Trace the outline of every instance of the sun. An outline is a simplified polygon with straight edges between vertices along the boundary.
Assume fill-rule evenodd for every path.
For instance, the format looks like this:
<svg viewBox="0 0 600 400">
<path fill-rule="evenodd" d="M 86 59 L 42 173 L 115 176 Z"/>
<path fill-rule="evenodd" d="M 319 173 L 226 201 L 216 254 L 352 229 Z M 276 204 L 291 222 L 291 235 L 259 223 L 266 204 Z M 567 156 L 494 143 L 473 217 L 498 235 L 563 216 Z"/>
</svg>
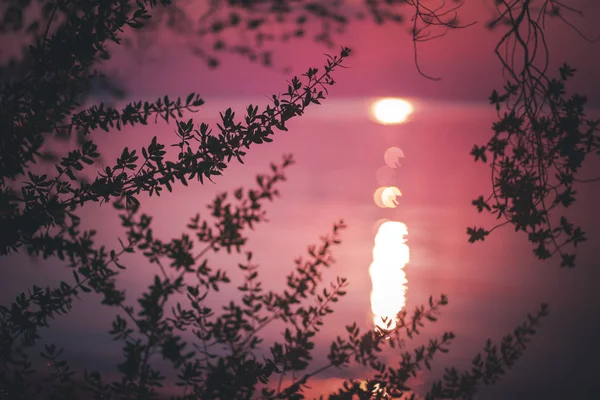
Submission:
<svg viewBox="0 0 600 400">
<path fill-rule="evenodd" d="M 414 110 L 413 105 L 407 100 L 399 98 L 383 98 L 373 103 L 372 108 L 372 113 L 376 121 L 384 125 L 399 124 L 406 122 L 409 116 Z"/>
</svg>

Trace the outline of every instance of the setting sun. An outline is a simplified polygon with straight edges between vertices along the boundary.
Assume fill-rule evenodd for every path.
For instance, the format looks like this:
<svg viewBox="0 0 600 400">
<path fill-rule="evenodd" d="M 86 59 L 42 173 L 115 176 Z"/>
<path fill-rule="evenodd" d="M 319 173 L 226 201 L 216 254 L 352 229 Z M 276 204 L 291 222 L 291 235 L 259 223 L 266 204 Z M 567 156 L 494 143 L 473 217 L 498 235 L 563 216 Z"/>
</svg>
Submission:
<svg viewBox="0 0 600 400">
<path fill-rule="evenodd" d="M 384 125 L 399 124 L 406 122 L 408 117 L 414 110 L 414 108 L 410 102 L 404 99 L 398 98 L 384 98 L 375 102 L 372 107 L 372 113 L 376 121 Z"/>
</svg>

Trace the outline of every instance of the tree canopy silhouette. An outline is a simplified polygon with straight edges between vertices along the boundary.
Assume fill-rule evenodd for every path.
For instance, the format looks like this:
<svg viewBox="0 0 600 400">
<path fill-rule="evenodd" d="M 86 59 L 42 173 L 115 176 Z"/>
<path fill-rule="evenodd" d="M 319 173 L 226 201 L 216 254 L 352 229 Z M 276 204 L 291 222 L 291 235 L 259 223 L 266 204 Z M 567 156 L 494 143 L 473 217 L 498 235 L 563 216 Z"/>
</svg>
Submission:
<svg viewBox="0 0 600 400">
<path fill-rule="evenodd" d="M 301 78 L 292 78 L 282 96 L 273 95 L 269 106 L 249 105 L 241 120 L 230 108 L 224 111 L 216 128 L 186 117 L 204 104 L 196 92 L 175 100 L 165 96 L 153 102 L 132 102 L 120 110 L 103 104 L 83 108 L 82 104 L 97 76 L 97 64 L 111 56 L 107 43 L 124 44 L 123 32 L 133 29 L 144 31 L 153 20 L 216 38 L 211 51 L 230 50 L 269 64 L 270 54 L 261 50 L 262 42 L 304 36 L 303 25 L 315 19 L 323 30 L 318 39 L 331 45 L 331 27 L 343 27 L 350 20 L 340 2 L 242 1 L 212 1 L 200 27 L 187 28 L 186 15 L 167 0 L 69 0 L 40 2 L 40 16 L 25 23 L 27 9 L 34 3 L 17 1 L 4 2 L 1 32 L 14 35 L 26 32 L 33 40 L 14 73 L 5 72 L 0 97 L 0 253 L 4 255 L 24 250 L 35 257 L 58 258 L 72 270 L 73 280 L 54 287 L 34 286 L 0 309 L 0 394 L 7 398 L 93 398 L 148 399 L 158 397 L 167 376 L 153 365 L 158 356 L 169 362 L 181 390 L 176 398 L 300 398 L 311 378 L 327 369 L 357 364 L 370 371 L 365 383 L 351 379 L 328 398 L 412 396 L 408 380 L 420 369 L 429 368 L 437 355 L 446 352 L 455 334 L 450 332 L 408 351 L 407 344 L 427 321 L 432 322 L 448 300 L 444 295 L 410 312 L 402 310 L 393 329 L 362 331 L 353 323 L 331 343 L 325 366 L 312 366 L 315 338 L 334 304 L 344 296 L 347 280 L 341 277 L 329 284 L 322 282 L 322 270 L 333 265 L 332 248 L 340 243 L 342 220 L 294 266 L 279 292 L 263 290 L 259 270 L 245 246 L 248 228 L 265 221 L 264 203 L 278 196 L 278 185 L 285 180 L 285 169 L 294 163 L 290 156 L 271 166 L 269 174 L 257 176 L 257 186 L 218 195 L 210 205 L 207 217 L 194 216 L 181 236 L 163 240 L 152 230 L 152 217 L 142 212 L 141 198 L 172 190 L 175 182 L 186 185 L 220 176 L 232 161 L 242 162 L 250 148 L 272 140 L 277 130 L 287 130 L 287 122 L 325 99 L 334 74 L 352 52 L 344 46 L 320 68 L 309 68 Z M 582 230 L 562 216 L 556 226 L 549 212 L 573 204 L 573 182 L 587 154 L 598 151 L 597 122 L 584 118 L 585 97 L 567 94 L 565 84 L 575 70 L 566 64 L 555 78 L 548 78 L 542 22 L 548 16 L 566 20 L 563 14 L 574 10 L 557 1 L 497 1 L 498 15 L 489 26 L 508 28 L 496 51 L 508 75 L 506 87 L 489 98 L 499 112 L 492 139 L 484 146 L 473 147 L 474 159 L 491 162 L 493 169 L 493 194 L 473 201 L 480 211 L 489 211 L 526 233 L 540 259 L 559 252 L 564 266 L 574 266 L 574 256 L 562 248 L 586 240 Z M 42 354 L 52 371 L 49 382 L 42 382 L 39 362 L 28 355 L 42 340 L 45 328 L 70 310 L 76 299 L 89 299 L 88 292 L 99 294 L 103 305 L 119 310 L 109 333 L 123 344 L 124 361 L 118 366 L 119 379 L 111 381 L 92 369 L 78 377 L 55 346 L 47 343 Z M 496 382 L 522 354 L 546 309 L 545 305 L 497 345 L 489 341 L 467 372 L 448 368 L 442 379 L 431 386 L 426 399 L 472 398 L 480 385 Z M 437 36 L 434 30 L 468 27 L 457 22 L 458 6 L 429 9 L 421 1 L 366 1 L 367 13 L 377 22 L 404 22 L 396 6 L 411 11 L 413 42 L 418 43 Z M 176 123 L 177 136 L 169 146 L 155 137 L 139 150 L 124 148 L 115 164 L 98 168 L 99 151 L 90 134 L 98 129 L 107 131 L 152 123 L 154 118 Z M 110 249 L 96 242 L 95 231 L 81 229 L 81 207 L 90 203 L 111 203 L 119 212 L 125 236 L 120 248 Z M 211 295 L 230 282 L 229 275 L 238 269 L 220 269 L 208 263 L 207 253 L 222 250 L 246 255 L 246 262 L 237 266 L 244 277 L 240 298 L 219 311 L 210 307 Z M 153 282 L 133 305 L 118 280 L 127 253 L 139 253 L 158 269 Z M 52 136 L 78 137 L 78 149 L 60 155 L 51 174 L 33 173 L 32 165 L 44 160 L 44 146 Z M 255 43 L 245 50 L 217 38 L 227 28 L 254 32 Z M 276 320 L 284 324 L 283 336 L 275 343 L 265 343 L 261 333 Z M 261 28 L 292 19 L 292 29 L 272 38 Z M 385 347 L 401 352 L 398 366 L 386 363 L 379 352 Z M 483 240 L 492 229 L 468 228 L 471 241 Z M 179 295 L 186 296 L 169 311 L 165 308 Z M 89 170 L 96 176 L 90 183 L 80 178 Z M 195 339 L 190 344 L 183 336 L 190 329 Z M 291 383 L 283 382 L 284 375 L 295 376 Z M 197 50 L 213 64 L 205 50 Z"/>
<path fill-rule="evenodd" d="M 537 258 L 546 259 L 558 253 L 562 266 L 575 266 L 574 247 L 587 239 L 583 228 L 567 218 L 562 210 L 574 204 L 577 194 L 573 184 L 597 181 L 596 177 L 589 179 L 578 178 L 578 174 L 588 154 L 599 153 L 598 120 L 585 117 L 586 96 L 567 91 L 568 81 L 577 70 L 566 62 L 555 75 L 549 71 L 549 47 L 545 34 L 547 20 L 557 20 L 574 30 L 585 40 L 594 41 L 583 34 L 570 17 L 583 15 L 582 11 L 556 0 L 493 1 L 496 12 L 485 24 L 489 29 L 502 31 L 502 36 L 494 50 L 506 76 L 504 88 L 493 91 L 489 99 L 498 112 L 498 120 L 493 123 L 491 139 L 485 145 L 475 145 L 471 153 L 474 159 L 491 165 L 492 192 L 472 200 L 478 211 L 496 215 L 500 222 L 491 228 L 469 227 L 467 233 L 469 242 L 483 241 L 494 229 L 511 224 L 516 230 L 525 232 Z M 119 25 L 101 32 L 97 38 L 102 44 L 102 34 L 112 41 L 121 26 L 142 27 L 136 35 L 119 35 L 118 42 L 142 51 L 157 40 L 159 30 L 166 28 L 183 40 L 193 53 L 206 60 L 211 67 L 219 64 L 219 54 L 227 51 L 271 67 L 274 56 L 270 44 L 309 37 L 328 47 L 334 47 L 353 21 L 369 18 L 376 23 L 407 24 L 414 44 L 415 64 L 421 75 L 438 80 L 424 72 L 418 60 L 418 47 L 455 29 L 472 27 L 477 21 L 461 22 L 460 12 L 465 2 L 456 1 L 434 5 L 418 0 L 313 1 L 309 0 L 258 0 L 236 1 L 214 0 L 198 2 L 164 0 L 159 3 L 169 7 L 154 7 L 158 1 L 148 2 L 153 8 L 153 18 L 143 13 L 129 20 L 121 14 Z M 0 9 L 4 14 L 0 34 L 25 33 L 34 40 L 40 36 L 47 37 L 53 25 L 61 26 L 60 32 L 71 32 L 78 27 L 62 28 L 70 19 L 56 16 L 91 10 L 96 2 L 74 1 L 44 2 L 37 10 L 33 2 L 7 1 Z M 122 96 L 122 89 L 116 81 L 90 72 L 91 60 L 108 56 L 100 46 L 88 54 L 89 59 L 73 60 L 88 74 L 80 74 L 78 88 L 70 95 L 81 103 L 91 87 L 102 88 L 117 96 Z M 5 77 L 17 76 L 34 62 L 30 57 L 39 57 L 25 47 L 21 60 L 13 59 L 11 73 L 5 71 Z M 28 152 L 37 147 L 35 140 L 30 146 L 12 154 L 15 159 L 31 157 Z M 103 126 L 96 111 L 96 121 L 90 114 L 85 130 Z M 72 125 L 53 129 L 57 136 L 66 137 Z M 62 39 L 64 48 L 77 45 L 75 35 Z M 127 115 L 139 116 L 143 104 L 133 104 Z M 149 104 L 142 115 L 161 113 L 161 109 Z M 173 105 L 174 109 L 184 111 L 188 105 Z M 56 81 L 50 70 L 45 79 Z M 49 93 L 58 88 L 48 87 Z M 120 118 L 114 113 L 113 122 Z"/>
<path fill-rule="evenodd" d="M 480 211 L 488 211 L 504 221 L 489 230 L 475 227 L 467 229 L 471 241 L 483 240 L 491 231 L 508 223 L 518 231 L 523 231 L 534 246 L 534 254 L 540 259 L 546 259 L 557 253 L 561 257 L 561 267 L 575 267 L 575 255 L 564 248 L 574 248 L 586 239 L 584 231 L 566 218 L 562 211 L 575 203 L 574 182 L 585 182 L 576 177 L 588 154 L 600 155 L 599 120 L 587 118 L 585 111 L 587 97 L 566 91 L 568 82 L 577 70 L 566 63 L 553 76 L 549 71 L 549 52 L 544 33 L 546 18 L 560 19 L 587 40 L 567 18 L 569 14 L 582 12 L 556 1 L 521 1 L 510 3 L 501 1 L 496 3 L 498 15 L 487 24 L 491 28 L 504 25 L 506 32 L 495 49 L 507 78 L 504 88 L 499 92 L 494 90 L 489 99 L 498 112 L 498 120 L 493 125 L 493 136 L 484 146 L 475 145 L 471 153 L 476 161 L 489 162 L 492 169 L 492 192 L 488 197 L 481 196 L 472 203 Z"/>
</svg>

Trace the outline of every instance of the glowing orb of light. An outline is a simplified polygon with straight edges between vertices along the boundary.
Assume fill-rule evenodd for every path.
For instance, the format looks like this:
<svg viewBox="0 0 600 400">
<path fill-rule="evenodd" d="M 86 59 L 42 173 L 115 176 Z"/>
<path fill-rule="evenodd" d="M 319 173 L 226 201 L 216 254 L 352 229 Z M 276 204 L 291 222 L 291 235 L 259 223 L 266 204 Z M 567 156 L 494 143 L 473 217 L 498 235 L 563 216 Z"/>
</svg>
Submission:
<svg viewBox="0 0 600 400">
<path fill-rule="evenodd" d="M 402 194 L 398 188 L 394 186 L 389 186 L 384 189 L 382 193 L 382 202 L 389 208 L 395 208 L 398 204 L 397 198 L 398 196 L 402 196 Z"/>
<path fill-rule="evenodd" d="M 400 148 L 396 147 L 390 147 L 385 151 L 384 156 L 384 160 L 386 164 L 389 168 L 397 168 L 401 166 L 399 162 L 399 158 L 404 158 L 404 153 Z"/>
<path fill-rule="evenodd" d="M 385 388 L 381 388 L 381 386 L 378 382 L 373 385 L 372 393 L 374 396 L 372 397 L 377 397 L 377 394 L 380 394 L 382 398 L 388 398 L 389 396 L 386 389 Z M 367 391 L 368 389 L 368 382 L 364 380 L 360 382 L 360 387 L 363 391 Z"/>
<path fill-rule="evenodd" d="M 409 101 L 399 98 L 384 98 L 375 102 L 372 106 L 372 113 L 377 122 L 385 125 L 396 124 L 400 124 L 406 122 L 408 117 L 415 109 Z"/>
<path fill-rule="evenodd" d="M 401 192 L 397 187 L 393 186 L 382 186 L 377 189 L 374 193 L 374 200 L 375 204 L 381 208 L 395 208 L 399 204 L 396 197 L 403 196 Z"/>
<path fill-rule="evenodd" d="M 392 398 L 388 392 L 388 391 L 385 387 L 381 387 L 380 383 L 377 382 L 372 385 L 372 398 L 381 398 L 385 399 Z M 396 394 L 393 398 L 400 400 L 420 399 L 420 397 L 415 397 L 414 391 L 404 389 L 403 394 L 398 398 Z M 369 383 L 365 380 L 359 380 L 361 381 L 356 381 L 361 389 L 365 392 L 369 389 Z M 385 338 L 389 340 L 389 336 Z M 353 399 L 358 397 L 356 395 Z"/>
<path fill-rule="evenodd" d="M 373 321 L 376 326 L 383 329 L 393 329 L 396 325 L 396 316 L 404 307 L 406 303 L 405 295 L 407 280 L 403 268 L 409 261 L 409 250 L 404 237 L 408 232 L 406 225 L 402 222 L 392 221 L 387 221 L 380 225 L 375 240 L 375 245 L 373 249 L 373 261 L 368 269 L 372 281 L 371 304 L 371 310 L 373 314 Z"/>
<path fill-rule="evenodd" d="M 398 204 L 397 198 L 398 196 L 402 196 L 402 194 L 398 188 L 394 186 L 389 186 L 384 189 L 381 196 L 383 204 L 388 208 L 395 208 Z"/>
<path fill-rule="evenodd" d="M 373 195 L 373 199 L 376 205 L 381 208 L 387 208 L 387 206 L 383 203 L 382 199 L 382 195 L 383 191 L 388 187 L 384 186 L 383 186 L 376 189 Z"/>
</svg>

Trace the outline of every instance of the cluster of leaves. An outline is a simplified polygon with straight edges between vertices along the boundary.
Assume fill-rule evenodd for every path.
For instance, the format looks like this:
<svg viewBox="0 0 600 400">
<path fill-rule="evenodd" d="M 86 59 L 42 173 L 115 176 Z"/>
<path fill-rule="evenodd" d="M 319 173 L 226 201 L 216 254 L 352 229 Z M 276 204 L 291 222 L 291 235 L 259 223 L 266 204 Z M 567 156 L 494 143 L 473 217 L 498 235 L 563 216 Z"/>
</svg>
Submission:
<svg viewBox="0 0 600 400">
<path fill-rule="evenodd" d="M 347 336 L 332 341 L 325 366 L 311 370 L 317 333 L 349 285 L 341 276 L 329 284 L 323 283 L 323 270 L 333 264 L 332 247 L 339 244 L 343 221 L 334 225 L 332 233 L 308 249 L 308 256 L 295 260 L 295 268 L 287 275 L 284 291 L 265 291 L 247 245 L 246 230 L 265 220 L 264 204 L 278 195 L 277 184 L 285 179 L 284 169 L 293 164 L 290 156 L 271 168 L 271 173 L 257 177 L 257 188 L 218 195 L 210 205 L 208 218 L 192 217 L 186 233 L 166 241 L 155 236 L 151 216 L 140 212 L 142 195 L 159 195 L 163 190 L 220 175 L 234 157 L 241 163 L 249 146 L 271 141 L 275 130 L 287 130 L 286 123 L 312 104 L 319 104 L 334 81 L 331 74 L 350 53 L 347 48 L 328 60 L 322 72 L 311 67 L 302 79 L 292 78 L 284 95 L 272 97 L 272 104 L 260 111 L 258 106 L 248 106 L 242 122 L 238 122 L 232 109 L 223 112 L 215 133 L 203 122 L 194 129 L 194 120 L 180 121 L 184 111 L 193 111 L 204 102 L 194 94 L 172 101 L 167 96 L 151 103 L 132 102 L 122 110 L 100 105 L 81 110 L 79 101 L 99 61 L 110 56 L 105 42 L 121 43 L 120 35 L 125 26 L 139 29 L 150 16 L 145 7 L 157 5 L 157 1 L 98 1 L 58 1 L 44 11 L 46 27 L 29 50 L 30 68 L 19 78 L 5 84 L 0 93 L 0 149 L 2 153 L 0 173 L 1 254 L 25 248 L 32 257 L 57 258 L 71 270 L 73 278 L 54 287 L 34 286 L 0 309 L 0 396 L 10 398 L 93 398 L 146 399 L 157 398 L 167 379 L 156 358 L 162 358 L 177 375 L 176 384 L 182 388 L 177 398 L 301 398 L 311 378 L 329 368 L 343 368 L 355 362 L 374 374 L 365 384 L 350 380 L 331 398 L 347 398 L 353 395 L 378 398 L 408 392 L 407 380 L 423 367 L 429 368 L 435 354 L 446 352 L 453 335 L 450 331 L 411 352 L 403 351 L 398 367 L 386 364 L 379 354 L 384 347 L 404 349 L 404 341 L 415 336 L 426 320 L 433 321 L 448 299 L 430 300 L 428 307 L 417 307 L 410 317 L 403 310 L 391 330 L 369 330 L 362 334 L 356 324 L 347 326 Z M 81 380 L 69 366 L 63 350 L 42 341 L 43 328 L 71 310 L 77 299 L 91 300 L 94 292 L 103 306 L 118 310 L 109 334 L 123 345 L 123 362 L 118 365 L 119 379 L 110 380 L 97 371 L 86 371 Z M 173 155 L 155 138 L 139 151 L 124 148 L 114 164 L 101 168 L 90 183 L 79 178 L 98 164 L 99 148 L 90 137 L 91 131 L 119 129 L 125 125 L 145 125 L 151 115 L 165 120 L 176 119 L 178 141 L 170 145 L 178 149 Z M 513 337 L 502 343 L 500 360 L 493 346 L 487 346 L 474 383 L 454 388 L 452 379 L 432 388 L 435 397 L 452 387 L 454 397 L 470 398 L 480 380 L 493 382 L 522 353 L 522 342 L 533 332 L 528 328 Z M 116 250 L 97 243 L 95 230 L 83 230 L 80 211 L 83 204 L 111 202 L 118 211 L 126 235 Z M 239 268 L 244 277 L 237 296 L 219 309 L 212 300 L 214 294 L 231 283 L 229 270 L 213 267 L 208 255 L 221 250 L 247 255 Z M 118 278 L 134 252 L 158 269 L 146 291 L 132 304 Z M 31 171 L 32 164 L 42 159 L 41 150 L 50 134 L 81 135 L 80 147 L 61 156 L 54 173 L 38 174 Z M 276 321 L 284 326 L 281 338 L 267 345 L 259 333 Z M 1 28 L 19 30 L 19 17 L 13 12 Z M 44 344 L 43 361 L 30 356 L 38 344 Z M 50 29 L 53 19 L 64 19 L 56 29 Z M 27 7 L 27 2 L 9 2 L 10 6 Z M 293 379 L 284 385 L 284 376 Z"/>
<path fill-rule="evenodd" d="M 321 244 L 308 247 L 308 258 L 297 258 L 294 269 L 286 276 L 286 290 L 280 291 L 263 291 L 257 264 L 252 263 L 252 253 L 246 250 L 246 230 L 265 220 L 264 203 L 278 196 L 277 184 L 285 179 L 284 169 L 294 162 L 286 156 L 281 165 L 271 165 L 271 173 L 257 177 L 257 188 L 246 191 L 242 188 L 235 190 L 231 201 L 226 193 L 218 195 L 210 205 L 208 218 L 193 217 L 187 227 L 191 232 L 164 242 L 154 235 L 151 216 L 141 213 L 137 205 L 126 207 L 125 199 L 115 202 L 126 236 L 119 251 L 96 246 L 93 231 L 78 232 L 74 227 L 53 246 L 57 257 L 66 260 L 73 273 L 73 283 L 61 282 L 57 289 L 33 287 L 28 294 L 22 293 L 11 306 L 0 308 L 1 369 L 0 384 L 9 398 L 36 398 L 49 392 L 56 398 L 80 398 L 88 392 L 96 398 L 157 398 L 166 376 L 156 367 L 158 356 L 167 361 L 177 373 L 176 385 L 182 388 L 181 399 L 209 398 L 301 398 L 310 378 L 330 368 L 342 368 L 354 362 L 374 371 L 374 376 L 363 385 L 352 380 L 330 398 L 347 398 L 353 394 L 376 396 L 407 393 L 407 380 L 423 367 L 429 368 L 435 354 L 445 352 L 454 335 L 448 332 L 411 352 L 403 351 L 398 367 L 385 364 L 379 354 L 383 348 L 405 349 L 405 340 L 414 337 L 427 320 L 435 321 L 440 308 L 448 303 L 445 295 L 436 301 L 430 299 L 428 307 L 417 307 L 409 319 L 405 310 L 399 314 L 393 330 L 369 330 L 362 335 L 356 324 L 347 326 L 348 338 L 338 337 L 331 343 L 326 365 L 308 372 L 315 345 L 315 337 L 332 307 L 345 293 L 347 281 L 339 277 L 328 286 L 322 283 L 322 271 L 333 264 L 332 247 L 340 243 L 339 233 L 345 226 L 341 221 L 334 225 L 332 233 L 321 238 Z M 113 321 L 110 333 L 115 340 L 123 342 L 124 361 L 118 366 L 121 379 L 109 382 L 97 371 L 85 371 L 83 379 L 77 379 L 62 355 L 63 350 L 47 343 L 43 355 L 51 372 L 39 371 L 27 356 L 27 350 L 41 340 L 41 327 L 70 310 L 76 297 L 92 291 L 101 295 L 103 304 L 121 310 Z M 152 283 L 137 300 L 138 307 L 128 304 L 124 289 L 116 287 L 119 270 L 126 268 L 123 255 L 137 252 L 159 268 Z M 215 268 L 209 263 L 209 253 L 221 251 L 246 254 L 245 261 L 238 265 L 245 278 L 238 287 L 241 297 L 230 301 L 219 311 L 212 306 L 210 296 L 231 282 L 227 270 Z M 504 339 L 501 361 L 491 345 L 486 346 L 484 381 L 491 381 L 504 373 L 504 369 L 489 367 L 496 362 L 510 365 L 520 354 L 522 344 L 532 332 L 530 328 L 537 323 L 537 317 L 516 334 L 519 345 L 513 349 L 511 339 Z M 269 355 L 264 354 L 264 339 L 258 334 L 276 320 L 286 324 L 281 340 L 269 345 Z M 455 390 L 461 395 L 474 393 L 476 381 L 465 391 L 461 388 Z M 283 386 L 283 376 L 300 376 Z M 40 378 L 48 375 L 50 384 L 40 383 Z M 191 330 L 192 340 L 186 340 L 184 332 Z M 272 379 L 279 376 L 279 383 L 276 388 Z M 39 249 L 37 241 L 29 249 Z M 434 386 L 431 393 L 442 390 Z M 170 304 L 172 313 L 165 312 Z"/>
<path fill-rule="evenodd" d="M 575 182 L 586 182 L 576 177 L 589 153 L 600 155 L 599 121 L 587 118 L 584 111 L 587 98 L 578 94 L 569 94 L 566 89 L 567 80 L 573 76 L 576 70 L 567 64 L 561 66 L 557 78 L 548 75 L 548 51 L 544 36 L 545 17 L 549 16 L 569 23 L 563 15 L 574 10 L 556 1 L 545 0 L 537 12 L 532 1 L 496 2 L 500 14 L 488 25 L 493 28 L 499 25 L 507 27 L 506 33 L 496 47 L 496 53 L 501 61 L 508 78 L 502 92 L 493 91 L 489 101 L 497 108 L 499 120 L 493 124 L 493 135 L 485 146 L 475 145 L 471 152 L 475 160 L 491 164 L 493 189 L 489 196 L 480 196 L 472 202 L 479 212 L 487 211 L 504 221 L 489 229 L 474 227 L 467 230 L 471 242 L 482 240 L 493 230 L 508 223 L 518 231 L 525 231 L 534 247 L 534 254 L 540 259 L 546 259 L 557 253 L 561 256 L 561 266 L 571 267 L 575 266 L 575 255 L 565 250 L 567 246 L 573 248 L 586 239 L 584 231 L 562 215 L 556 213 L 573 205 L 576 199 Z"/>
<path fill-rule="evenodd" d="M 19 79 L 4 81 L 0 95 L 0 127 L 3 133 L 0 149 L 3 155 L 0 164 L 0 182 L 24 173 L 24 168 L 35 159 L 48 134 L 57 132 L 57 126 L 79 107 L 84 96 L 88 94 L 92 78 L 98 74 L 95 69 L 98 63 L 109 58 L 107 47 L 108 42 L 120 43 L 119 35 L 127 25 L 138 24 L 149 16 L 147 8 L 157 6 L 157 0 L 147 0 L 135 2 L 127 0 L 113 2 L 95 0 L 75 2 L 48 2 L 43 8 L 43 14 L 48 15 L 44 30 L 36 35 L 36 41 L 28 47 L 26 62 L 19 67 L 23 71 Z M 8 2 L 7 14 L 21 15 L 10 23 L 5 22 L 5 29 L 18 31 L 23 11 L 17 12 L 18 7 L 32 2 Z M 58 29 L 51 29 L 53 20 L 64 19 Z M 160 4 L 167 5 L 168 1 L 162 0 Z"/>
<path fill-rule="evenodd" d="M 128 105 L 120 112 L 110 107 L 94 106 L 73 115 L 69 123 L 58 126 L 55 121 L 62 121 L 66 116 L 61 115 L 36 123 L 40 117 L 23 122 L 22 109 L 7 109 L 7 133 L 0 142 L 3 150 L 11 154 L 3 160 L 1 183 L 5 183 L 5 177 L 15 178 L 33 161 L 44 141 L 44 131 L 50 123 L 54 129 L 73 130 L 84 136 L 80 150 L 72 151 L 55 166 L 57 172 L 54 176 L 29 174 L 30 180 L 18 191 L 4 185 L 0 192 L 0 221 L 5 227 L 0 238 L 0 252 L 4 254 L 31 240 L 40 229 L 63 225 L 67 218 L 73 219 L 77 208 L 87 202 L 109 201 L 123 196 L 128 204 L 138 204 L 137 196 L 142 192 L 159 195 L 162 189 L 172 190 L 172 183 L 177 182 L 187 185 L 189 180 L 195 179 L 201 182 L 221 173 L 233 157 L 241 162 L 246 150 L 252 145 L 270 141 L 275 130 L 287 130 L 287 121 L 304 113 L 305 108 L 324 99 L 328 87 L 335 83 L 330 73 L 341 64 L 351 51 L 344 47 L 338 56 L 329 56 L 323 72 L 311 67 L 304 75 L 305 82 L 294 76 L 283 95 L 271 97 L 273 104 L 260 111 L 258 106 L 248 106 L 243 122 L 236 121 L 234 112 L 230 109 L 221 114 L 221 123 L 217 125 L 219 133 L 215 135 L 208 125 L 203 123 L 196 130 L 192 120 L 177 122 L 179 140 L 179 152 L 175 160 L 166 159 L 165 146 L 154 137 L 148 147 L 141 150 L 143 161 L 138 162 L 139 157 L 136 152 L 125 148 L 114 166 L 106 166 L 90 184 L 76 178 L 86 165 L 93 165 L 99 155 L 96 144 L 85 137 L 95 128 L 107 130 L 113 126 L 120 130 L 122 125 L 146 124 L 151 113 L 166 120 L 183 115 L 181 110 L 198 108 L 204 102 L 192 92 L 184 102 L 170 100 L 167 96 L 152 103 L 135 102 Z M 12 98 L 16 84 L 5 88 L 7 95 L 0 100 Z M 30 88 L 32 98 L 45 96 Z M 26 110 L 33 115 L 41 111 Z M 76 68 L 73 73 L 82 72 Z"/>
<path fill-rule="evenodd" d="M 274 44 L 312 36 L 315 42 L 323 44 L 331 48 L 336 44 L 336 35 L 343 34 L 348 24 L 353 20 L 364 19 L 368 17 L 378 24 L 389 22 L 400 23 L 404 21 L 400 8 L 406 0 L 366 0 L 361 4 L 341 0 L 210 0 L 200 5 L 196 2 L 178 2 L 171 7 L 161 9 L 154 13 L 150 29 L 130 39 L 130 44 L 144 51 L 149 44 L 156 41 L 158 31 L 165 28 L 182 38 L 193 54 L 205 60 L 211 68 L 219 65 L 220 54 L 226 53 L 239 55 L 250 61 L 272 66 Z"/>
<path fill-rule="evenodd" d="M 407 0 L 366 0 L 361 4 L 347 1 L 331 0 L 324 1 L 302 0 L 212 0 L 204 2 L 180 1 L 163 0 L 169 7 L 155 8 L 150 19 L 145 14 L 141 20 L 129 21 L 128 25 L 137 28 L 145 26 L 144 30 L 124 38 L 124 45 L 143 52 L 157 42 L 159 30 L 166 29 L 184 41 L 192 53 L 204 59 L 210 67 L 216 67 L 219 63 L 219 53 L 237 54 L 253 62 L 258 62 L 266 66 L 272 66 L 272 44 L 313 36 L 315 41 L 331 47 L 336 43 L 335 36 L 343 33 L 350 21 L 368 18 L 381 25 L 387 22 L 402 23 L 404 19 L 401 9 Z M 0 36 L 19 31 L 35 40 L 43 31 L 44 27 L 55 17 L 55 1 L 41 0 L 39 10 L 30 2 L 10 0 L 0 6 Z M 59 13 L 67 9 L 71 12 L 84 9 L 86 1 L 78 0 L 57 1 Z M 18 73 L 18 60 L 13 58 L 11 71 Z"/>
<path fill-rule="evenodd" d="M 523 354 L 531 338 L 535 334 L 541 318 L 547 316 L 548 305 L 544 303 L 535 315 L 528 314 L 528 321 L 523 323 L 514 330 L 512 334 L 504 335 L 499 348 L 490 339 L 486 342 L 483 353 L 479 353 L 473 358 L 471 370 L 460 373 L 454 368 L 446 368 L 443 379 L 434 383 L 425 398 L 427 400 L 441 399 L 472 398 L 476 394 L 477 388 L 482 382 L 486 385 L 494 384 L 500 378 L 505 375 L 508 371 Z"/>
<path fill-rule="evenodd" d="M 127 41 L 128 46 L 136 47 L 142 52 L 155 41 L 159 29 L 166 28 L 183 38 L 193 54 L 205 60 L 210 67 L 218 67 L 220 53 L 236 54 L 269 67 L 273 65 L 273 45 L 295 39 L 302 39 L 311 35 L 315 42 L 331 48 L 338 42 L 337 36 L 344 34 L 351 23 L 368 19 L 379 25 L 389 23 L 404 24 L 409 16 L 410 31 L 414 47 L 415 65 L 420 74 L 429 79 L 438 80 L 423 72 L 418 61 L 418 44 L 444 36 L 448 29 L 465 28 L 475 23 L 462 24 L 459 20 L 458 11 L 463 5 L 464 1 L 456 0 L 448 7 L 445 2 L 435 7 L 418 0 L 363 0 L 358 2 L 345 0 L 210 0 L 198 11 L 196 2 L 177 2 L 175 6 L 157 10 L 148 30 Z"/>
</svg>

